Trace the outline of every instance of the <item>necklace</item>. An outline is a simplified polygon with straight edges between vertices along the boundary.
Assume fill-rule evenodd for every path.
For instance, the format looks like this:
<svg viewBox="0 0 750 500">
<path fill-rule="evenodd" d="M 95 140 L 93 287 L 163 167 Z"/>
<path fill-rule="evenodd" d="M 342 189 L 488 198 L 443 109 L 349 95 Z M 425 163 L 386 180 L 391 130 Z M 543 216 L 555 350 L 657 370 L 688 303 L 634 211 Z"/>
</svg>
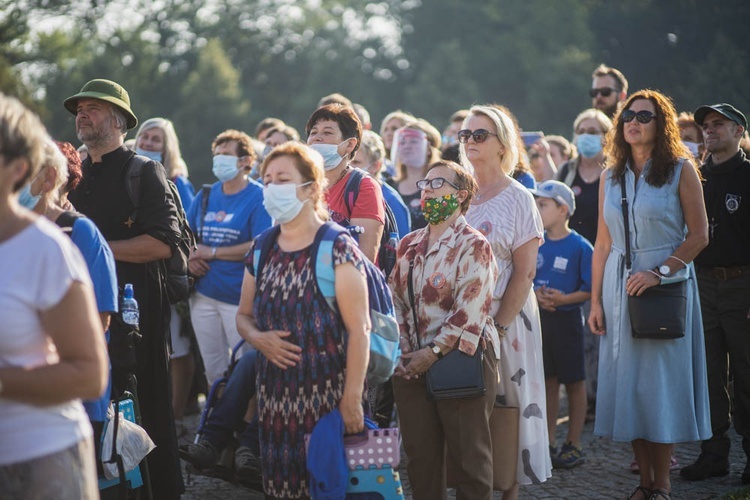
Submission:
<svg viewBox="0 0 750 500">
<path fill-rule="evenodd" d="M 339 177 L 330 187 L 332 187 L 342 180 L 347 173 L 348 173 L 350 166 L 351 165 L 347 165 L 343 171 L 342 171 L 340 176 Z"/>
</svg>

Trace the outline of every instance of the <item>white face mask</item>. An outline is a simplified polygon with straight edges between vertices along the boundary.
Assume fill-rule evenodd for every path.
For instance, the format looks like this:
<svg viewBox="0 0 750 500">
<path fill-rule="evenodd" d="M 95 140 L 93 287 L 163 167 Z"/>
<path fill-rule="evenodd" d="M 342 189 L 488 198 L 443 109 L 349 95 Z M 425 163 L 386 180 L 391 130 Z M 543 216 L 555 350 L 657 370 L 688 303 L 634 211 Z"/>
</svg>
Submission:
<svg viewBox="0 0 750 500">
<path fill-rule="evenodd" d="M 298 198 L 296 192 L 298 188 L 306 186 L 313 182 L 309 181 L 300 185 L 290 183 L 284 184 L 276 184 L 270 183 L 264 186 L 263 193 L 264 198 L 263 203 L 266 210 L 271 217 L 276 221 L 281 224 L 289 222 L 296 218 L 302 209 L 304 204 L 308 200 L 302 201 Z"/>
<path fill-rule="evenodd" d="M 687 147 L 695 158 L 699 155 L 699 150 L 700 144 L 698 143 L 687 141 L 683 141 L 683 142 Z"/>
</svg>

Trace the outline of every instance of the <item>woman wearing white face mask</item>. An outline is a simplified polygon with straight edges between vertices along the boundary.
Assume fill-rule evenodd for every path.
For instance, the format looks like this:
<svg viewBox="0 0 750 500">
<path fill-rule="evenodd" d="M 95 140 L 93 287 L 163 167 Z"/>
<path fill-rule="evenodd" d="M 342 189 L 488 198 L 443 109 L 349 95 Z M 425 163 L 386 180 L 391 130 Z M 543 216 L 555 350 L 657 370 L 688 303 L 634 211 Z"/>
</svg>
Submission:
<svg viewBox="0 0 750 500">
<path fill-rule="evenodd" d="M 271 220 L 262 203 L 262 186 L 247 177 L 255 156 L 250 137 L 245 133 L 235 130 L 227 130 L 217 136 L 212 145 L 214 175 L 220 180 L 212 185 L 204 211 L 204 192 L 198 193 L 186 215 L 199 243 L 189 262 L 190 272 L 197 277 L 195 292 L 190 299 L 191 319 L 206 370 L 206 376 L 209 384 L 221 376 L 228 365 L 230 349 L 241 340 L 234 321 L 239 302 L 243 271 L 243 260 L 253 238 L 272 225 Z"/>
<path fill-rule="evenodd" d="M 310 495 L 304 439 L 319 419 L 338 408 L 347 434 L 363 430 L 362 398 L 369 351 L 369 321 L 366 284 L 362 267 L 365 257 L 348 234 L 339 235 L 324 248 L 321 236 L 329 226 L 323 224 L 328 215 L 322 204 L 326 180 L 320 157 L 303 144 L 287 143 L 274 149 L 261 165 L 261 177 L 265 185 L 264 204 L 269 212 L 280 225 L 257 240 L 269 241 L 267 254 L 261 263 L 261 245 L 251 248 L 245 262 L 246 268 L 237 320 L 239 333 L 258 350 L 258 408 L 264 492 L 271 498 L 306 498 Z M 331 308 L 319 290 L 313 272 L 313 248 L 332 253 L 336 308 Z"/>
<path fill-rule="evenodd" d="M 376 180 L 368 176 L 363 178 L 360 184 L 358 196 L 353 203 L 344 199 L 344 191 L 352 169 L 349 165 L 360 145 L 362 134 L 362 126 L 353 109 L 337 104 L 331 104 L 320 108 L 313 113 L 306 126 L 308 137 L 307 142 L 310 147 L 320 153 L 324 160 L 325 176 L 328 182 L 325 197 L 331 219 L 342 226 L 359 226 L 364 228 L 364 233 L 359 235 L 359 245 L 365 255 L 374 263 L 377 257 L 385 220 L 385 204 L 380 186 Z"/>
</svg>

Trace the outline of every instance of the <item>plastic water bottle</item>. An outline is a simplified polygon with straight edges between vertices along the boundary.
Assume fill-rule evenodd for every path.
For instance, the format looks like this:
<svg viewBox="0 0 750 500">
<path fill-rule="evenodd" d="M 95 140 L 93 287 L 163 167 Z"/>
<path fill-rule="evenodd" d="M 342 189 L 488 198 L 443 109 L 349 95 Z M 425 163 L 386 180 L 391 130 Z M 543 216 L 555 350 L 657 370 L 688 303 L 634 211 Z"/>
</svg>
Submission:
<svg viewBox="0 0 750 500">
<path fill-rule="evenodd" d="M 397 251 L 399 241 L 398 232 L 391 232 L 386 246 L 385 261 L 385 271 L 387 276 L 394 267 L 396 263 Z"/>
<path fill-rule="evenodd" d="M 125 285 L 124 291 L 124 295 L 122 300 L 121 309 L 123 321 L 129 325 L 137 327 L 139 324 L 139 309 L 138 304 L 134 296 L 134 292 L 133 285 L 129 283 Z"/>
</svg>

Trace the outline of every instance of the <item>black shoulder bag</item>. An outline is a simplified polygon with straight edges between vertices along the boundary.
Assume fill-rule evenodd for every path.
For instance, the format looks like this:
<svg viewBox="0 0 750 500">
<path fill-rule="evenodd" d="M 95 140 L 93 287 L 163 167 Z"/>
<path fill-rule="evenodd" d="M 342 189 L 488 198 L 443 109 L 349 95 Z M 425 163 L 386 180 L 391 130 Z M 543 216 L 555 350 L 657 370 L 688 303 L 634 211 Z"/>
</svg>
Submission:
<svg viewBox="0 0 750 500">
<path fill-rule="evenodd" d="M 663 284 L 648 288 L 639 296 L 628 296 L 628 306 L 633 338 L 644 339 L 672 339 L 684 337 L 686 328 L 687 288 L 687 281 L 683 280 L 675 283 Z M 620 181 L 621 187 L 621 202 L 625 235 L 626 265 L 629 276 L 632 264 L 630 251 L 628 202 L 624 174 Z"/>
<path fill-rule="evenodd" d="M 427 397 L 429 401 L 449 399 L 472 398 L 484 395 L 486 391 L 484 380 L 483 365 L 484 352 L 480 343 L 473 357 L 455 348 L 433 364 L 426 373 Z M 413 271 L 414 261 L 412 260 L 409 267 L 408 280 L 408 291 L 414 324 L 415 338 L 418 334 L 418 326 L 413 287 Z"/>
</svg>

